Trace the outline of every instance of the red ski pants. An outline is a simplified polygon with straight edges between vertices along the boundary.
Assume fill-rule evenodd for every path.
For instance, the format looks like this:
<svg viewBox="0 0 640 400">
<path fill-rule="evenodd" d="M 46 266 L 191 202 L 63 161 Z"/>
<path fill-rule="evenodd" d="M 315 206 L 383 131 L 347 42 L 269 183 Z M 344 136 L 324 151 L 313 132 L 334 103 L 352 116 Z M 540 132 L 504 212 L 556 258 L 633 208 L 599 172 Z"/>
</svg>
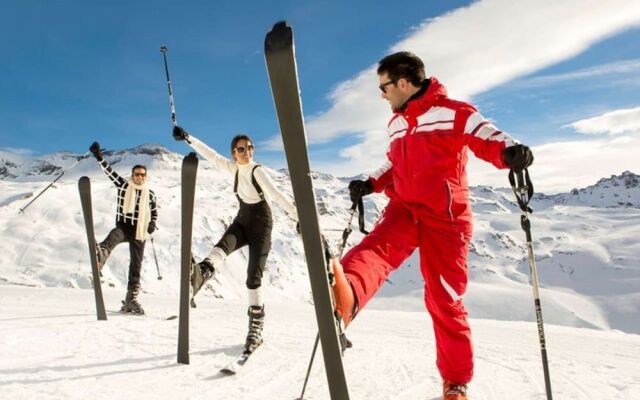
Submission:
<svg viewBox="0 0 640 400">
<path fill-rule="evenodd" d="M 397 201 L 391 200 L 374 229 L 357 245 L 348 252 L 341 261 L 346 276 L 353 288 L 360 311 L 379 289 L 393 270 L 397 269 L 404 260 L 419 246 L 420 252 L 420 264 L 425 286 L 424 296 L 426 307 L 432 318 L 437 350 L 437 366 L 443 379 L 466 385 L 473 377 L 473 353 L 470 328 L 467 319 L 467 313 L 461 298 L 467 287 L 467 267 L 466 262 L 471 234 L 471 228 L 465 230 L 450 224 L 434 226 L 424 222 L 413 214 L 410 209 Z"/>
</svg>

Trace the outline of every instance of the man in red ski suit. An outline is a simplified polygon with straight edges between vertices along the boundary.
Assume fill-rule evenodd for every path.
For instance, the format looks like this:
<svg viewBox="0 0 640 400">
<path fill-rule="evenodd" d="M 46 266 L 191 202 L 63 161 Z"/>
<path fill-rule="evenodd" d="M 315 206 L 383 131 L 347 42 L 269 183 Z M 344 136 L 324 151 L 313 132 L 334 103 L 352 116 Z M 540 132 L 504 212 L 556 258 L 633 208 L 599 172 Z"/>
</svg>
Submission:
<svg viewBox="0 0 640 400">
<path fill-rule="evenodd" d="M 466 399 L 466 385 L 473 377 L 473 359 L 471 333 L 462 299 L 467 285 L 467 255 L 472 233 L 472 216 L 466 170 L 469 149 L 478 157 L 500 168 L 524 169 L 532 163 L 533 156 L 529 148 L 515 143 L 513 139 L 486 120 L 472 105 L 448 98 L 445 87 L 434 78 L 425 79 L 424 65 L 418 57 L 408 52 L 399 52 L 383 58 L 379 64 L 378 72 L 382 97 L 390 103 L 393 113 L 387 128 L 390 142 L 387 152 L 388 161 L 365 181 L 352 181 L 349 186 L 352 202 L 372 192 L 385 192 L 390 200 L 372 232 L 346 254 L 339 263 L 334 259 L 336 283 L 333 289 L 337 309 L 345 324 L 349 323 L 357 311 L 361 310 L 379 289 L 388 277 L 416 248 L 420 248 L 420 265 L 425 284 L 424 296 L 426 307 L 433 321 L 437 351 L 437 366 L 444 382 L 444 400 Z"/>
</svg>

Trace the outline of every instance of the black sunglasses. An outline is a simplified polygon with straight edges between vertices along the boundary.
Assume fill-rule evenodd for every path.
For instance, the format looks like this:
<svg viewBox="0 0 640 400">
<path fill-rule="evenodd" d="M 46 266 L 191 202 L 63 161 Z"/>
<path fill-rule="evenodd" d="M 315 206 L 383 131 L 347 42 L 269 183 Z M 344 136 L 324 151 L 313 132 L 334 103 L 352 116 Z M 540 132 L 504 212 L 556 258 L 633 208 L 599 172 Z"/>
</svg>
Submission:
<svg viewBox="0 0 640 400">
<path fill-rule="evenodd" d="M 146 173 L 141 173 L 135 172 L 137 173 L 133 173 L 133 176 L 138 176 L 145 177 L 146 175 Z"/>
<path fill-rule="evenodd" d="M 254 148 L 255 147 L 251 144 L 250 143 L 247 147 L 247 148 L 240 146 L 235 148 L 234 151 L 236 151 L 240 154 L 242 154 L 246 151 L 244 150 L 253 150 Z"/>
<path fill-rule="evenodd" d="M 381 91 L 386 94 L 386 86 L 393 84 L 394 84 L 398 81 L 396 80 L 391 80 L 385 83 L 381 84 L 378 86 Z"/>
</svg>

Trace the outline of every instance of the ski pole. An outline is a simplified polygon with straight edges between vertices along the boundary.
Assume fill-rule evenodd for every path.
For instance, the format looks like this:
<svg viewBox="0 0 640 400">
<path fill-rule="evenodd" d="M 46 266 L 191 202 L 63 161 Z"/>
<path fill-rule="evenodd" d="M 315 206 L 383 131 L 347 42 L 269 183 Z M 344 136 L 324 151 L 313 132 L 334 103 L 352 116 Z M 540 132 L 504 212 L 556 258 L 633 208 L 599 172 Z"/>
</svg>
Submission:
<svg viewBox="0 0 640 400">
<path fill-rule="evenodd" d="M 528 216 L 532 211 L 528 204 L 533 194 L 533 186 L 526 168 L 522 171 L 516 173 L 513 169 L 509 173 L 509 180 L 512 188 L 522 212 L 521 217 L 521 226 L 525 233 L 527 245 L 528 258 L 530 269 L 538 331 L 543 367 L 547 400 L 552 400 L 552 395 L 550 377 L 546 347 L 546 341 L 544 331 L 541 305 L 539 293 L 537 268 L 532 246 L 531 225 Z"/>
<path fill-rule="evenodd" d="M 175 109 L 173 95 L 172 86 L 171 81 L 169 76 L 169 72 L 166 54 L 168 50 L 166 46 L 161 46 L 160 51 L 162 52 L 163 56 L 165 69 L 168 88 L 169 97 L 172 122 L 173 126 L 177 126 L 176 114 Z"/>
<path fill-rule="evenodd" d="M 74 167 L 82 160 L 86 158 L 91 152 L 87 152 L 76 160 L 72 165 L 68 167 L 64 170 L 47 186 L 34 198 L 26 205 L 22 208 L 19 209 L 19 213 L 24 213 L 25 210 L 34 202 L 45 192 L 57 182 L 63 175 Z"/>
<path fill-rule="evenodd" d="M 352 225 L 352 221 L 356 211 L 358 202 L 356 201 L 357 202 L 353 202 L 353 204 L 351 208 L 350 207 L 350 212 L 348 221 L 347 226 L 344 230 L 342 236 L 342 241 L 338 249 L 339 253 L 339 256 L 341 256 L 346 246 L 347 240 L 352 231 L 351 227 Z"/>
<path fill-rule="evenodd" d="M 175 128 L 177 125 L 176 113 L 175 108 L 173 96 L 172 86 L 169 74 L 168 64 L 167 61 L 166 54 L 168 50 L 166 46 L 161 46 L 160 51 L 162 52 L 163 56 L 165 69 L 168 88 L 169 97 L 172 123 Z M 190 144 L 192 144 L 187 137 L 185 141 Z"/>
<path fill-rule="evenodd" d="M 160 272 L 157 255 L 156 252 L 154 241 L 154 237 L 152 236 L 150 236 L 150 238 L 152 246 L 153 254 L 155 262 L 157 269 L 157 274 L 158 274 L 157 278 L 158 280 L 162 280 L 162 276 Z"/>
<path fill-rule="evenodd" d="M 339 250 L 338 258 L 340 258 L 346 246 L 347 240 L 352 231 L 351 227 L 353 218 L 357 209 L 362 202 L 361 198 L 353 202 L 350 212 L 347 226 L 344 230 L 342 236 L 342 242 L 340 243 Z M 319 342 L 320 338 L 319 332 L 316 337 L 307 370 L 300 397 L 295 400 L 304 400 L 304 394 L 306 390 L 307 385 L 311 370 L 313 365 Z M 360 215 L 362 218 L 362 223 L 359 229 L 364 232 L 363 217 L 362 211 Z"/>
</svg>

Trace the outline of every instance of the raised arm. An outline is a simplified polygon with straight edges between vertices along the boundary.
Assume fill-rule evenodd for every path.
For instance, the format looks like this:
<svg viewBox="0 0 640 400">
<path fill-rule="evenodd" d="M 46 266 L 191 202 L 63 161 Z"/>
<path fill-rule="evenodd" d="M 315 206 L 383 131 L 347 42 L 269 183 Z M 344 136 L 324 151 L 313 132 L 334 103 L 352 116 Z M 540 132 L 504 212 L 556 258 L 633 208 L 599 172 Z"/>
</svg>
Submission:
<svg viewBox="0 0 640 400">
<path fill-rule="evenodd" d="M 119 175 L 110 165 L 103 156 L 101 152 L 99 142 L 94 142 L 89 149 L 96 159 L 104 172 L 114 184 L 118 188 L 122 187 L 127 181 Z"/>
<path fill-rule="evenodd" d="M 195 150 L 202 156 L 213 164 L 217 169 L 228 172 L 232 174 L 236 173 L 237 167 L 236 162 L 222 156 L 214 150 L 192 135 L 188 134 L 183 128 L 176 126 L 173 130 L 173 136 L 176 141 L 184 140 Z"/>
</svg>

